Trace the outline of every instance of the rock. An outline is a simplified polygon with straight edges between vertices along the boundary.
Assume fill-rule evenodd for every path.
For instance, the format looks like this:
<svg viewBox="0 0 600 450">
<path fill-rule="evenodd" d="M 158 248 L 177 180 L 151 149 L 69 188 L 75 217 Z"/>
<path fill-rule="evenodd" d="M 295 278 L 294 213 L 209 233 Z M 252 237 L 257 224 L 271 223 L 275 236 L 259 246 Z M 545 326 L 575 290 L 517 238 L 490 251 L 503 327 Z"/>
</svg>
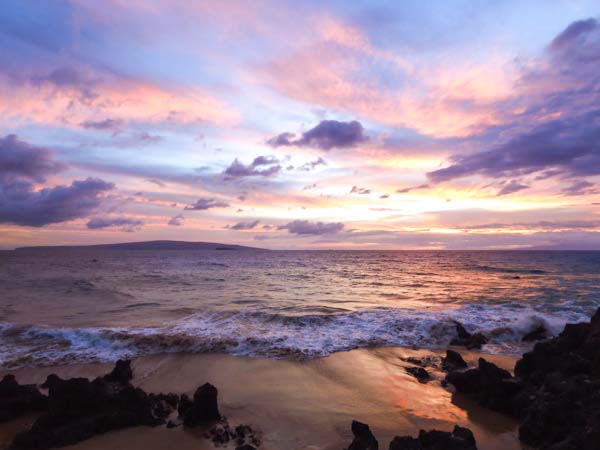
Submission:
<svg viewBox="0 0 600 450">
<path fill-rule="evenodd" d="M 588 450 L 600 448 L 600 309 L 598 309 L 589 323 L 567 324 L 558 336 L 536 343 L 532 351 L 525 353 L 515 366 L 515 378 L 508 372 L 480 358 L 478 367 L 464 371 L 451 371 L 445 379 L 454 385 L 457 391 L 476 399 L 480 404 L 494 410 L 509 414 L 519 420 L 519 438 L 524 444 L 546 450 Z M 535 333 L 539 338 L 542 332 L 538 328 Z"/>
<path fill-rule="evenodd" d="M 140 425 L 153 426 L 165 423 L 165 419 L 173 409 L 172 403 L 176 395 L 148 394 L 124 381 L 128 364 L 118 364 L 114 371 L 103 377 L 99 377 L 92 381 L 85 378 L 76 378 L 64 380 L 55 375 L 49 376 L 44 384 L 48 386 L 48 411 L 37 418 L 30 429 L 16 435 L 11 446 L 12 449 L 42 449 L 70 445 L 108 431 Z"/>
<path fill-rule="evenodd" d="M 183 424 L 188 427 L 193 427 L 197 425 L 219 420 L 221 416 L 218 409 L 217 399 L 218 393 L 217 388 L 207 382 L 196 390 L 193 401 L 190 406 L 183 411 Z"/>
<path fill-rule="evenodd" d="M 523 342 L 530 342 L 542 340 L 546 339 L 548 333 L 546 329 L 541 325 L 536 328 L 523 336 L 522 339 Z"/>
<path fill-rule="evenodd" d="M 131 367 L 131 360 L 118 360 L 114 368 L 109 374 L 104 376 L 105 381 L 127 384 L 133 379 L 133 373 Z"/>
<path fill-rule="evenodd" d="M 478 367 L 462 371 L 455 371 L 450 373 L 446 376 L 446 380 L 455 386 L 457 392 L 466 394 L 474 398 L 482 405 L 498 411 L 509 413 L 512 412 L 513 407 L 512 400 L 522 388 L 521 383 L 514 379 L 509 372 L 496 366 L 481 357 L 478 362 Z"/>
<path fill-rule="evenodd" d="M 395 437 L 390 444 L 389 450 L 477 450 L 475 439 L 472 433 L 469 429 L 455 426 L 452 432 L 447 432 L 435 430 L 428 431 L 420 430 L 418 438 L 413 438 L 409 436 Z"/>
<path fill-rule="evenodd" d="M 467 364 L 459 353 L 455 351 L 447 349 L 446 356 L 442 358 L 442 370 L 449 371 L 466 368 Z"/>
<path fill-rule="evenodd" d="M 461 346 L 465 347 L 468 349 L 480 349 L 482 345 L 487 343 L 487 339 L 484 335 L 480 333 L 476 333 L 472 334 L 467 331 L 461 323 L 455 321 L 457 336 L 451 340 L 450 345 Z"/>
<path fill-rule="evenodd" d="M 351 428 L 354 438 L 351 444 L 347 450 L 378 450 L 378 442 L 370 430 L 369 425 L 354 420 L 352 423 Z"/>
<path fill-rule="evenodd" d="M 419 382 L 424 383 L 428 382 L 431 378 L 430 375 L 424 368 L 420 367 L 407 367 L 409 368 L 405 368 L 406 372 L 407 372 L 415 377 Z"/>
<path fill-rule="evenodd" d="M 244 445 L 238 446 L 234 449 L 237 450 L 257 450 L 254 446 L 246 444 Z"/>
<path fill-rule="evenodd" d="M 260 438 L 249 425 L 238 425 L 232 430 L 226 418 L 221 418 L 218 422 L 213 425 L 205 434 L 206 437 L 210 439 L 216 447 L 227 446 L 229 442 L 233 441 L 237 448 L 245 448 L 246 445 L 252 448 L 258 447 L 261 442 Z"/>
<path fill-rule="evenodd" d="M 26 413 L 34 411 L 43 411 L 47 406 L 47 397 L 42 394 L 34 385 L 20 385 L 16 380 L 14 376 L 9 374 L 4 376 L 0 383 L 0 423 L 8 421 L 18 417 Z"/>
</svg>

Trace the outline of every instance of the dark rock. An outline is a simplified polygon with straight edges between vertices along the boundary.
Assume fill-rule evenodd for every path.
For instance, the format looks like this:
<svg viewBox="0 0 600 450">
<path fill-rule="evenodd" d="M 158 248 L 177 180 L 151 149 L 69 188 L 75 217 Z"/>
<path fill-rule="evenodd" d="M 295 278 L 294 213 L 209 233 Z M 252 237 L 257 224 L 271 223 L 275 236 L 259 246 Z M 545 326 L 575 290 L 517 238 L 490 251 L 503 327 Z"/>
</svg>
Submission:
<svg viewBox="0 0 600 450">
<path fill-rule="evenodd" d="M 407 367 L 409 368 L 405 368 L 406 372 L 407 372 L 415 377 L 419 382 L 424 383 L 428 382 L 431 378 L 430 375 L 424 368 L 420 367 Z"/>
<path fill-rule="evenodd" d="M 238 446 L 234 449 L 237 450 L 257 450 L 254 446 L 246 444 L 243 445 L 239 446 Z"/>
<path fill-rule="evenodd" d="M 180 423 L 177 423 L 171 420 L 168 420 L 166 424 L 166 428 L 170 429 L 175 428 L 181 425 Z"/>
<path fill-rule="evenodd" d="M 455 371 L 448 374 L 445 379 L 450 383 L 453 384 L 458 392 L 466 394 L 476 399 L 482 405 L 498 411 L 508 413 L 512 412 L 513 406 L 512 400 L 520 391 L 522 387 L 521 383 L 514 379 L 509 372 L 496 366 L 496 365 L 487 361 L 481 357 L 478 362 L 478 367 L 462 371 Z"/>
<path fill-rule="evenodd" d="M 354 438 L 351 444 L 347 450 L 378 450 L 378 442 L 370 430 L 369 425 L 353 420 L 351 427 Z"/>
<path fill-rule="evenodd" d="M 115 366 L 111 372 L 103 377 L 106 381 L 119 383 L 126 384 L 130 382 L 133 378 L 133 373 L 131 367 L 131 360 L 118 360 Z"/>
<path fill-rule="evenodd" d="M 446 356 L 442 358 L 442 370 L 449 371 L 466 368 L 467 364 L 459 353 L 455 351 L 447 349 Z"/>
<path fill-rule="evenodd" d="M 475 439 L 472 433 L 469 429 L 455 426 L 453 432 L 447 432 L 435 430 L 428 431 L 420 430 L 418 438 L 413 438 L 409 436 L 395 437 L 390 444 L 389 450 L 477 450 Z"/>
<path fill-rule="evenodd" d="M 43 411 L 47 406 L 47 397 L 43 395 L 34 385 L 20 385 L 13 375 L 5 375 L 0 382 L 0 422 L 8 421 L 18 417 L 26 413 L 34 411 Z"/>
<path fill-rule="evenodd" d="M 142 390 L 124 381 L 123 374 L 127 375 L 126 370 L 129 364 L 121 364 L 110 374 L 91 381 L 85 378 L 76 378 L 64 380 L 55 375 L 49 377 L 44 384 L 48 386 L 48 409 L 46 413 L 37 418 L 30 429 L 16 435 L 11 446 L 12 449 L 42 449 L 70 445 L 108 431 L 140 425 L 155 426 L 163 423 L 172 410 L 173 395 L 153 394 L 148 395 Z"/>
<path fill-rule="evenodd" d="M 546 329 L 541 325 L 536 328 L 523 336 L 522 339 L 523 342 L 530 342 L 542 340 L 546 339 L 548 337 L 548 333 Z"/>
<path fill-rule="evenodd" d="M 219 420 L 221 416 L 218 409 L 217 399 L 218 393 L 217 388 L 207 382 L 196 390 L 191 406 L 184 408 L 183 413 L 183 421 L 185 426 L 192 427 L 197 425 Z"/>
<path fill-rule="evenodd" d="M 461 346 L 465 347 L 468 349 L 480 349 L 482 345 L 487 343 L 487 339 L 484 335 L 480 333 L 476 333 L 472 334 L 467 331 L 461 323 L 455 321 L 456 332 L 457 330 L 457 336 L 451 340 L 450 345 Z"/>
<path fill-rule="evenodd" d="M 532 351 L 525 353 L 515 366 L 515 379 L 508 372 L 480 358 L 477 369 L 450 372 L 446 378 L 457 390 L 475 399 L 482 405 L 511 415 L 520 421 L 519 436 L 521 441 L 530 446 L 547 450 L 588 450 L 600 448 L 600 308 L 588 323 L 567 324 L 558 336 L 536 343 Z M 541 336 L 542 330 L 534 330 L 537 338 Z"/>
</svg>

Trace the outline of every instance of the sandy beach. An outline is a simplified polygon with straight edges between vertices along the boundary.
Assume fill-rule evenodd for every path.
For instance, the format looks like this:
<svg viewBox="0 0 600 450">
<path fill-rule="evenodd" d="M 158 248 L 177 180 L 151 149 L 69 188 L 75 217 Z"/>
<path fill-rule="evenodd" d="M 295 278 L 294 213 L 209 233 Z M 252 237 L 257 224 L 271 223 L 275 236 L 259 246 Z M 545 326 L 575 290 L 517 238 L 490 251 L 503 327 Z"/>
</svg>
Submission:
<svg viewBox="0 0 600 450">
<path fill-rule="evenodd" d="M 419 382 L 404 369 L 413 365 L 403 360 L 410 357 L 441 356 L 430 351 L 399 348 L 376 348 L 337 353 L 328 357 L 304 361 L 238 357 L 222 354 L 172 354 L 139 358 L 133 361 L 134 384 L 149 392 L 192 393 L 198 386 L 208 381 L 219 388 L 219 408 L 232 424 L 248 424 L 262 433 L 262 450 L 318 449 L 327 450 L 346 448 L 351 441 L 350 422 L 355 419 L 368 423 L 384 449 L 395 435 L 416 435 L 421 428 L 451 430 L 455 423 L 470 428 L 475 435 L 479 450 L 502 450 L 521 449 L 514 420 L 480 407 L 472 401 L 441 387 L 442 372 L 430 371 L 434 379 L 425 384 Z M 75 449 L 161 449 L 176 445 L 180 449 L 214 449 L 212 442 L 203 438 L 201 429 L 187 430 L 182 427 L 168 429 L 163 426 L 154 428 L 142 427 L 111 432 L 74 445 Z M 13 371 L 20 383 L 42 383 L 48 374 L 55 373 L 62 377 L 93 377 L 109 372 L 113 364 L 92 364 L 20 369 Z M 15 433 L 31 424 L 32 417 L 25 417 L 0 426 L 0 445 L 6 449 Z M 514 357 L 484 355 L 487 359 L 509 370 L 514 366 Z M 471 365 L 481 354 L 462 350 L 461 353 Z"/>
</svg>

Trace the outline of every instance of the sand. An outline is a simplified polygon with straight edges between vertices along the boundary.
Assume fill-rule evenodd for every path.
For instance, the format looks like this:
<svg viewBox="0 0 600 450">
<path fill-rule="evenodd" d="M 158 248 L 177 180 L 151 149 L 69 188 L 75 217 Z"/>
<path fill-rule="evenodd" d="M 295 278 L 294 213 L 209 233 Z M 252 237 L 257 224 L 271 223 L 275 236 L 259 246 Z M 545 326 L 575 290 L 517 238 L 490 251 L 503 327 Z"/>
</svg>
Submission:
<svg viewBox="0 0 600 450">
<path fill-rule="evenodd" d="M 349 351 L 310 361 L 295 361 L 237 357 L 220 354 L 175 354 L 138 358 L 133 363 L 134 383 L 149 392 L 171 392 L 192 394 L 196 387 L 208 381 L 218 387 L 221 413 L 227 416 L 232 425 L 246 423 L 262 432 L 264 450 L 287 450 L 306 449 L 339 450 L 347 447 L 351 441 L 350 422 L 355 419 L 369 424 L 383 449 L 387 449 L 390 440 L 396 435 L 416 435 L 419 429 L 451 430 L 454 424 L 469 427 L 474 433 L 480 450 L 510 450 L 522 448 L 517 437 L 517 425 L 513 420 L 479 407 L 471 401 L 448 391 L 439 385 L 444 373 L 433 371 L 434 380 L 424 385 L 403 370 L 409 365 L 400 358 L 435 355 L 428 351 L 418 351 L 400 348 L 380 348 Z M 211 442 L 202 438 L 202 430 L 194 430 L 139 427 L 108 433 L 75 445 L 71 449 L 142 449 L 147 450 L 173 448 L 202 450 L 214 448 Z M 13 370 L 20 383 L 41 383 L 49 373 L 56 373 L 63 377 L 83 376 L 90 377 L 105 373 L 112 368 L 112 364 L 95 364 Z M 27 417 L 0 426 L 0 447 L 5 448 L 15 432 L 28 426 L 34 418 Z M 514 357 L 485 357 L 508 370 L 514 366 Z M 480 355 L 460 350 L 466 360 L 475 361 Z"/>
</svg>

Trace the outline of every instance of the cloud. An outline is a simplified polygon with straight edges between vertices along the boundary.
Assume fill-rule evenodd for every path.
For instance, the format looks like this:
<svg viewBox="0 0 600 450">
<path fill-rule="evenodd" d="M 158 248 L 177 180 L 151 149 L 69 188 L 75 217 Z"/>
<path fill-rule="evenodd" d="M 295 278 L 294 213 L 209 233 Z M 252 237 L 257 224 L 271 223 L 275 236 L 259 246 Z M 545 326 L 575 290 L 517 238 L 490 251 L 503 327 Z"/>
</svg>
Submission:
<svg viewBox="0 0 600 450">
<path fill-rule="evenodd" d="M 0 223 L 9 223 L 27 226 L 40 227 L 48 224 L 62 222 L 87 216 L 100 206 L 105 192 L 114 189 L 114 185 L 97 178 L 75 181 L 69 186 L 59 186 L 36 189 L 35 183 L 43 183 L 49 175 L 55 174 L 65 169 L 66 165 L 53 159 L 52 151 L 44 147 L 37 147 L 20 140 L 14 135 L 8 135 L 0 139 Z"/>
<path fill-rule="evenodd" d="M 261 176 L 266 177 L 271 176 L 281 171 L 282 167 L 277 163 L 281 162 L 274 156 L 259 156 L 254 159 L 252 163 L 248 165 L 243 164 L 236 158 L 228 168 L 223 173 L 227 179 L 232 179 L 256 176 Z"/>
<path fill-rule="evenodd" d="M 128 232 L 132 232 L 139 231 L 144 224 L 144 222 L 140 220 L 127 218 L 123 217 L 112 218 L 108 217 L 98 217 L 90 219 L 86 225 L 88 229 L 99 229 L 119 227 L 121 231 Z"/>
<path fill-rule="evenodd" d="M 421 184 L 421 185 L 404 188 L 399 189 L 395 192 L 400 193 L 408 193 L 414 190 L 428 189 L 430 187 L 429 184 Z"/>
<path fill-rule="evenodd" d="M 181 214 L 179 214 L 173 217 L 168 221 L 168 225 L 173 226 L 180 226 L 184 224 L 184 220 L 185 220 L 184 216 Z"/>
<path fill-rule="evenodd" d="M 503 187 L 497 192 L 496 196 L 501 196 L 510 194 L 526 189 L 528 189 L 530 186 L 522 184 L 516 180 L 512 180 L 506 183 L 505 183 Z"/>
<path fill-rule="evenodd" d="M 320 165 L 325 165 L 327 164 L 325 160 L 321 157 L 319 157 L 319 158 L 313 161 L 308 162 L 299 167 L 298 170 L 305 171 L 309 171 L 313 170 Z"/>
<path fill-rule="evenodd" d="M 52 151 L 46 148 L 34 146 L 20 140 L 15 134 L 10 134 L 0 139 L 0 182 L 5 182 L 17 179 L 25 179 L 37 182 L 43 182 L 48 175 L 54 174 L 63 170 L 68 166 L 54 160 Z"/>
<path fill-rule="evenodd" d="M 442 182 L 474 175 L 490 177 L 513 177 L 541 171 L 545 174 L 573 177 L 600 174 L 600 89 L 600 72 L 597 67 L 600 60 L 600 24 L 595 18 L 572 23 L 551 42 L 543 58 L 527 66 L 517 87 L 522 93 L 516 101 L 495 105 L 505 116 L 505 123 L 497 130 L 489 129 L 491 139 L 506 136 L 502 142 L 465 155 L 454 155 L 449 166 L 427 173 L 432 182 Z"/>
<path fill-rule="evenodd" d="M 381 199 L 386 199 L 390 197 L 390 195 L 386 193 L 387 194 L 383 194 L 378 197 Z"/>
<path fill-rule="evenodd" d="M 80 124 L 82 127 L 86 129 L 103 130 L 120 131 L 124 123 L 123 120 L 117 119 L 112 119 L 108 118 L 103 120 L 97 121 L 89 120 L 85 121 Z"/>
<path fill-rule="evenodd" d="M 230 227 L 230 229 L 235 230 L 246 230 L 253 229 L 259 224 L 259 220 L 254 220 L 256 221 L 246 222 L 239 222 Z"/>
<path fill-rule="evenodd" d="M 371 193 L 371 189 L 369 189 L 361 187 L 356 186 L 352 186 L 350 193 L 352 194 L 353 193 L 361 195 L 369 194 Z"/>
<path fill-rule="evenodd" d="M 311 222 L 307 220 L 295 220 L 284 225 L 276 227 L 279 230 L 287 229 L 290 234 L 305 235 L 315 235 L 334 234 L 343 230 L 345 224 L 337 222 L 328 223 L 320 222 Z"/>
<path fill-rule="evenodd" d="M 192 205 L 188 206 L 183 209 L 188 210 L 207 210 L 211 208 L 225 208 L 230 206 L 230 204 L 224 201 L 213 198 L 200 198 Z"/>
<path fill-rule="evenodd" d="M 273 147 L 286 146 L 311 147 L 329 151 L 333 148 L 347 148 L 356 146 L 358 144 L 368 141 L 369 137 L 364 134 L 364 130 L 362 124 L 357 121 L 344 122 L 333 120 L 323 120 L 318 125 L 302 134 L 300 138 L 294 140 L 295 134 L 287 132 L 282 133 L 266 142 Z"/>
<path fill-rule="evenodd" d="M 562 190 L 562 193 L 566 195 L 581 195 L 592 194 L 597 192 L 596 185 L 592 183 L 585 180 L 581 180 L 574 183 L 567 187 Z"/>
<path fill-rule="evenodd" d="M 75 181 L 69 186 L 58 186 L 51 188 L 46 188 L 36 191 L 33 184 L 22 180 L 13 181 L 0 185 L 0 223 L 9 223 L 28 226 L 39 227 L 49 224 L 62 222 L 88 216 L 101 205 L 103 198 L 102 194 L 113 189 L 115 185 L 96 178 L 89 178 L 85 180 Z"/>
</svg>

